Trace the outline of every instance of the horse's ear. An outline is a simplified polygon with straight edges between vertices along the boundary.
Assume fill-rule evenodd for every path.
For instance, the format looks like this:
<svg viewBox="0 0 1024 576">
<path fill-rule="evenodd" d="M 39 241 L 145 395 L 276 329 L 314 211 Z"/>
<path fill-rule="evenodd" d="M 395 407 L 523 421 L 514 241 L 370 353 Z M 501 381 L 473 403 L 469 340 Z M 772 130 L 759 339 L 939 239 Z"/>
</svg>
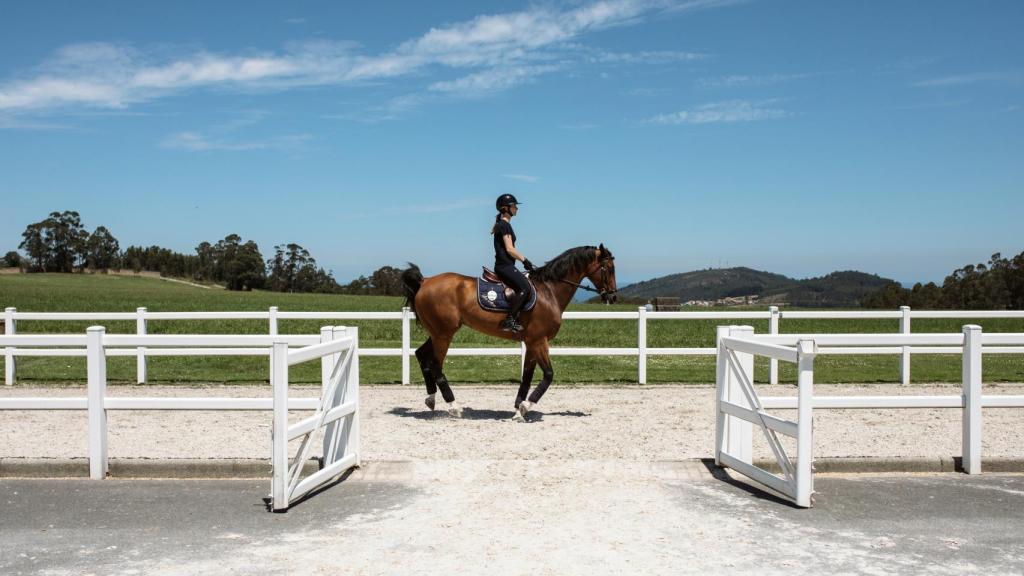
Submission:
<svg viewBox="0 0 1024 576">
<path fill-rule="evenodd" d="M 606 248 L 604 247 L 603 243 L 600 243 L 599 248 L 599 254 L 601 257 L 605 256 L 608 252 Z"/>
</svg>

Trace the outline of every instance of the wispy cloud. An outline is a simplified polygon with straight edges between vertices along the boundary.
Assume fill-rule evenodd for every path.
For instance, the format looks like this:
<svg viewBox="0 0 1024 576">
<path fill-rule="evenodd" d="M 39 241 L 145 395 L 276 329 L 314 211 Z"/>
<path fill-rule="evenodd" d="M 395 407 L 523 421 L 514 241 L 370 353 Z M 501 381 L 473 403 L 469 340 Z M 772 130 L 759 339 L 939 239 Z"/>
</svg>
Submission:
<svg viewBox="0 0 1024 576">
<path fill-rule="evenodd" d="M 672 92 L 672 90 L 668 88 L 634 88 L 625 92 L 625 94 L 631 96 L 648 97 L 668 94 Z"/>
<path fill-rule="evenodd" d="M 192 151 L 243 151 L 275 149 L 279 150 L 292 149 L 303 143 L 312 139 L 312 134 L 292 134 L 262 139 L 246 140 L 232 140 L 224 138 L 212 137 L 204 133 L 186 131 L 173 134 L 164 139 L 161 143 L 164 148 Z"/>
<path fill-rule="evenodd" d="M 660 64 L 691 61 L 704 59 L 708 57 L 706 54 L 680 51 L 643 51 L 639 52 L 600 52 L 588 58 L 592 62 L 606 64 Z"/>
<path fill-rule="evenodd" d="M 557 70 L 559 66 L 551 65 L 542 65 L 538 66 L 513 66 L 492 68 L 450 81 L 437 82 L 429 86 L 429 91 L 451 93 L 466 97 L 477 97 L 508 89 L 532 81 L 538 75 Z"/>
<path fill-rule="evenodd" d="M 704 78 L 697 80 L 697 86 L 712 88 L 723 87 L 730 88 L 734 87 L 767 86 L 804 79 L 813 76 L 813 74 L 802 73 L 796 74 L 786 74 L 774 73 L 776 74 L 758 75 L 730 75 L 712 78 Z"/>
<path fill-rule="evenodd" d="M 323 115 L 323 118 L 345 120 L 373 124 L 393 120 L 429 101 L 433 96 L 428 94 L 412 93 L 392 97 L 379 104 L 354 110 L 349 112 Z"/>
<path fill-rule="evenodd" d="M 970 103 L 970 100 L 938 100 L 940 101 L 923 102 L 919 103 L 896 106 L 892 109 L 903 111 L 919 110 L 942 109 L 958 107 Z"/>
<path fill-rule="evenodd" d="M 358 85 L 404 77 L 431 76 L 435 71 L 448 69 L 464 73 L 454 80 L 430 80 L 426 86 L 435 93 L 475 95 L 511 88 L 566 66 L 567 61 L 586 59 L 587 54 L 574 50 L 573 42 L 586 34 L 614 27 L 634 25 L 652 14 L 720 7 L 737 3 L 729 0 L 700 0 L 688 3 L 669 0 L 601 0 L 560 10 L 541 5 L 517 12 L 479 16 L 470 20 L 434 28 L 383 53 L 366 54 L 351 42 L 310 41 L 289 44 L 279 51 L 250 51 L 234 54 L 194 51 L 167 58 L 162 51 L 147 51 L 125 44 L 98 42 L 65 46 L 35 69 L 0 82 L 0 112 L 43 111 L 66 107 L 119 108 L 196 89 L 257 90 L 284 90 L 300 86 Z M 698 57 L 686 52 L 640 52 L 629 54 L 602 54 L 597 59 L 605 64 L 679 61 Z M 299 24 L 302 18 L 291 18 L 285 22 Z"/>
<path fill-rule="evenodd" d="M 529 183 L 534 183 L 539 181 L 539 177 L 529 175 L 521 174 L 502 174 L 501 177 L 509 179 L 521 181 Z"/>
<path fill-rule="evenodd" d="M 983 83 L 1021 83 L 1024 79 L 1024 74 L 1017 72 L 980 72 L 966 74 L 946 76 L 923 80 L 914 83 L 914 86 L 923 87 L 942 87 Z"/>
<path fill-rule="evenodd" d="M 782 109 L 771 107 L 770 102 L 760 103 L 742 100 L 731 100 L 705 104 L 692 109 L 658 115 L 647 119 L 648 123 L 668 125 L 691 124 L 728 123 L 749 122 L 763 120 L 784 118 L 792 115 L 792 113 Z"/>
<path fill-rule="evenodd" d="M 667 10 L 670 12 L 688 12 L 718 8 L 748 3 L 754 0 L 689 0 L 678 2 L 668 2 Z"/>
<path fill-rule="evenodd" d="M 905 58 L 879 66 L 876 70 L 879 74 L 896 74 L 916 71 L 928 67 L 937 62 L 937 59 L 933 57 L 917 57 L 915 58 Z"/>
<path fill-rule="evenodd" d="M 295 25 L 302 24 L 306 23 L 306 18 L 302 17 L 296 17 L 292 18 L 285 19 L 285 23 Z"/>
<path fill-rule="evenodd" d="M 69 130 L 73 128 L 68 125 L 56 123 L 22 119 L 17 117 L 8 117 L 0 116 L 0 130 L 42 131 L 48 131 Z"/>
<path fill-rule="evenodd" d="M 177 132 L 166 137 L 159 142 L 160 146 L 166 148 L 199 152 L 214 151 L 226 151 L 233 152 L 270 149 L 279 150 L 294 149 L 313 139 L 312 134 L 304 133 L 256 137 L 239 134 L 262 122 L 270 114 L 263 110 L 244 110 L 236 113 L 229 119 L 200 130 L 189 130 Z"/>
</svg>

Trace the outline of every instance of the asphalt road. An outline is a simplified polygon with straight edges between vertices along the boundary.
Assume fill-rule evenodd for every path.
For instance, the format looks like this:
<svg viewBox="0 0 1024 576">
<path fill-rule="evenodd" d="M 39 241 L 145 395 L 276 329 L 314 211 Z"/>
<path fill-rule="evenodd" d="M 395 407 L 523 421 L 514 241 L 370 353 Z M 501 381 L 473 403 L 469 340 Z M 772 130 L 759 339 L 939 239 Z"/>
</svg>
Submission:
<svg viewBox="0 0 1024 576">
<path fill-rule="evenodd" d="M 662 561 L 629 558 L 629 545 L 620 552 L 642 573 L 705 571 L 708 566 L 720 566 L 730 573 L 953 573 L 1024 574 L 1024 475 L 987 475 L 972 477 L 961 474 L 817 476 L 815 508 L 802 510 L 716 470 L 700 478 L 661 480 L 654 487 L 665 506 L 650 513 L 652 527 L 657 515 L 690 517 L 678 534 L 680 545 L 705 532 L 717 534 L 702 554 L 700 549 Z M 348 520 L 371 519 L 426 498 L 423 487 L 414 482 L 349 478 L 326 488 L 284 514 L 268 512 L 263 501 L 269 489 L 268 480 L 32 480 L 0 479 L 0 574 L 149 574 L 148 566 L 161 567 L 160 573 L 191 572 L 201 565 L 204 573 L 235 573 L 266 574 L 318 573 L 298 552 L 294 563 L 270 562 L 252 555 L 262 544 L 292 543 L 299 552 L 310 536 L 345 549 L 347 535 L 330 533 Z M 537 522 L 533 539 L 564 538 L 556 522 Z M 388 568 L 355 571 L 375 573 L 418 572 L 417 566 L 398 563 Z M 723 517 L 738 521 L 726 536 L 716 532 Z M 457 531 L 438 530 L 437 541 L 462 537 Z M 402 539 L 390 543 L 383 553 L 402 554 Z M 571 565 L 554 565 L 546 573 L 574 573 Z M 576 527 L 570 538 L 585 543 L 589 533 Z M 644 528 L 624 535 L 627 540 L 646 538 Z M 481 573 L 485 564 L 464 567 L 468 573 Z M 502 538 L 501 527 L 493 526 L 493 538 Z M 350 545 L 373 545 L 370 538 Z M 671 532 L 663 546 L 674 546 Z"/>
</svg>

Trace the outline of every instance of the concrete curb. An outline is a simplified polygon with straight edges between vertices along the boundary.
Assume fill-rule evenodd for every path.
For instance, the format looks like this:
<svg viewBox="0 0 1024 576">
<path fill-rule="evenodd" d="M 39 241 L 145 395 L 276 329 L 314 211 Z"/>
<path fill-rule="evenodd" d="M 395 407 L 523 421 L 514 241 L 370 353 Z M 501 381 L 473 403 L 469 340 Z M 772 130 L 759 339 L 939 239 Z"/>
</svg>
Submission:
<svg viewBox="0 0 1024 576">
<path fill-rule="evenodd" d="M 253 478 L 270 479 L 271 465 L 268 459 L 153 459 L 117 458 L 109 460 L 109 477 L 124 479 L 141 478 L 194 479 L 242 479 Z M 942 472 L 949 473 L 962 471 L 960 457 L 908 458 L 833 457 L 815 459 L 814 465 L 816 473 L 845 473 Z M 0 478 L 89 478 L 88 458 L 57 459 L 34 458 L 0 458 Z M 1024 458 L 990 458 L 983 461 L 983 472 L 998 473 L 1024 473 Z M 303 475 L 319 470 L 319 460 L 312 459 L 306 462 Z M 756 460 L 754 464 L 768 470 L 779 470 L 774 461 Z M 715 466 L 712 459 L 692 459 L 710 467 Z M 371 466 L 385 462 L 365 462 Z"/>
<path fill-rule="evenodd" d="M 928 472 L 962 472 L 961 456 L 953 457 L 917 458 L 883 457 L 839 457 L 815 458 L 813 466 L 816 473 L 859 473 Z M 983 472 L 1001 473 L 1006 472 L 1024 472 L 1024 459 L 1016 458 L 989 458 L 983 460 L 982 467 Z M 755 460 L 754 464 L 770 471 L 778 472 L 779 468 L 774 460 Z"/>
<path fill-rule="evenodd" d="M 206 479 L 223 478 L 227 479 L 270 478 L 272 470 L 269 459 L 141 459 L 129 458 L 117 459 L 111 458 L 108 463 L 108 476 L 112 478 L 153 478 Z M 34 458 L 1 458 L 0 463 L 0 478 L 89 478 L 89 463 L 87 458 L 56 459 Z M 314 472 L 320 468 L 319 460 L 310 460 L 305 463 L 303 474 Z"/>
</svg>

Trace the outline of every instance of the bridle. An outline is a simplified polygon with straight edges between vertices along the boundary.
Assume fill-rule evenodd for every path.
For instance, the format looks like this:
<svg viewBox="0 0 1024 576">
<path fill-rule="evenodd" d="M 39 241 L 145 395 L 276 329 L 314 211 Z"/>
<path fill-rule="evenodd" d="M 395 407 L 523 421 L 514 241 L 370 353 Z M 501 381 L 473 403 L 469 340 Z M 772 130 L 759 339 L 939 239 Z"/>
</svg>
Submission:
<svg viewBox="0 0 1024 576">
<path fill-rule="evenodd" d="M 616 294 L 619 290 L 607 290 L 609 284 L 608 279 L 609 270 L 608 265 L 615 257 L 609 256 L 599 259 L 600 267 L 602 290 L 565 279 L 560 280 L 577 288 L 596 293 L 603 298 L 610 295 Z"/>
</svg>

